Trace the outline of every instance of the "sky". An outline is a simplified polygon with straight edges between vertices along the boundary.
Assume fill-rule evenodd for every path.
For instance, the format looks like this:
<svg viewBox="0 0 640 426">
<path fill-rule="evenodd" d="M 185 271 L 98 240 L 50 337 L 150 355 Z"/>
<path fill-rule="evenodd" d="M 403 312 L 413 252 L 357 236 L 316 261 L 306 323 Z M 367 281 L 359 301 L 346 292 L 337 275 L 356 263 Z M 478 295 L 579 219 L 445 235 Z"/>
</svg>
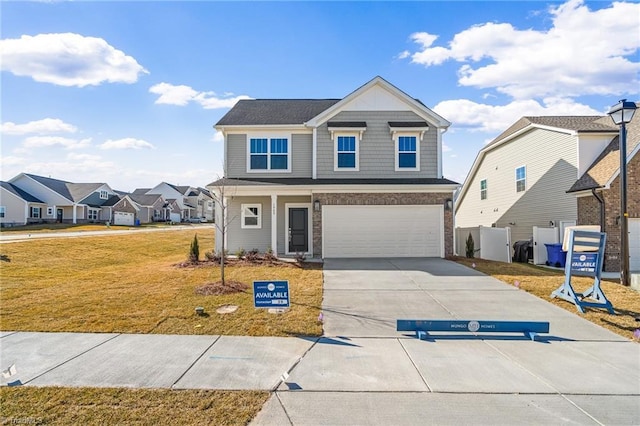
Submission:
<svg viewBox="0 0 640 426">
<path fill-rule="evenodd" d="M 122 1 L 74 2 L 54 1 L 0 1 L 0 67 L 1 179 L 6 181 L 23 172 L 76 182 L 105 182 L 116 190 L 130 191 L 164 182 L 203 187 L 223 175 L 223 140 L 212 126 L 241 98 L 342 98 L 378 75 L 453 123 L 443 137 L 443 176 L 462 184 L 479 150 L 523 115 L 602 115 L 622 98 L 640 101 L 640 3 L 636 1 L 521 1 L 303 2 Z"/>
</svg>

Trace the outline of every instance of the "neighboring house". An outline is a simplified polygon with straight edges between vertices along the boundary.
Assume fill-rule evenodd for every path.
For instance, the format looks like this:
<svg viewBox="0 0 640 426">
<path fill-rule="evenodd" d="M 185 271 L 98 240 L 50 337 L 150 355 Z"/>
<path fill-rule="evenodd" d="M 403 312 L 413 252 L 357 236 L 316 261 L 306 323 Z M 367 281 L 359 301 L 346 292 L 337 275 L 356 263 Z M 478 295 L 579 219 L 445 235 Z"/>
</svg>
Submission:
<svg viewBox="0 0 640 426">
<path fill-rule="evenodd" d="M 195 210 L 191 217 L 204 218 L 209 222 L 214 220 L 214 202 L 213 197 L 208 189 L 200 188 L 192 188 L 187 197 L 187 203 L 190 205 L 195 206 Z"/>
<path fill-rule="evenodd" d="M 137 224 L 141 224 L 161 221 L 165 221 L 169 219 L 169 210 L 167 207 L 167 203 L 160 194 L 141 194 L 132 193 L 123 196 L 113 207 L 113 225 L 127 225 L 132 226 Z"/>
<path fill-rule="evenodd" d="M 46 210 L 47 205 L 43 201 L 12 184 L 8 182 L 0 181 L 0 226 L 6 227 L 18 225 L 25 225 L 31 222 L 38 222 L 42 220 L 41 213 Z"/>
<path fill-rule="evenodd" d="M 197 198 L 197 191 L 195 188 L 188 186 L 180 186 L 174 185 L 164 182 L 146 191 L 146 194 L 159 194 L 163 196 L 165 200 L 175 200 L 180 210 L 180 218 L 182 221 L 187 220 L 192 217 L 198 217 L 196 214 L 197 204 L 192 204 L 189 199 L 193 192 Z"/>
<path fill-rule="evenodd" d="M 605 251 L 605 271 L 620 271 L 620 265 L 620 162 L 619 139 L 617 135 L 604 149 L 580 176 L 578 180 L 569 188 L 569 193 L 577 198 L 577 219 L 578 225 L 599 225 L 603 232 L 607 232 L 607 243 Z M 629 244 L 629 267 L 631 271 L 640 271 L 640 112 L 636 111 L 631 122 L 627 126 L 627 136 L 626 140 L 627 152 L 627 201 Z M 612 123 L 611 118 L 607 116 L 607 120 Z"/>
<path fill-rule="evenodd" d="M 270 248 L 279 255 L 303 253 L 315 257 L 444 257 L 453 253 L 453 219 L 451 201 L 458 184 L 442 177 L 442 135 L 451 124 L 424 105 L 381 78 L 377 77 L 342 99 L 272 99 L 239 101 L 214 127 L 225 136 L 225 177 L 207 186 L 218 200 L 223 197 L 223 203 L 216 201 L 216 224 L 227 223 L 226 248 L 232 253 L 239 249 L 264 251 Z M 219 228 L 215 244 L 221 250 L 221 238 Z"/>
<path fill-rule="evenodd" d="M 14 186 L 32 195 L 47 205 L 38 213 L 40 221 L 77 223 L 82 222 L 95 222 L 109 220 L 102 217 L 102 207 L 109 199 L 117 194 L 105 183 L 74 183 L 26 173 L 22 173 L 8 181 Z"/>
<path fill-rule="evenodd" d="M 615 223 L 615 218 L 619 213 L 619 186 L 614 182 L 619 166 L 617 143 L 618 128 L 608 116 L 548 116 L 544 117 L 523 117 L 480 151 L 457 197 L 455 208 L 456 228 L 468 228 L 480 226 L 511 227 L 511 241 L 532 239 L 533 227 L 559 227 L 559 241 L 565 226 L 577 224 L 600 224 L 599 203 L 590 190 L 598 187 L 598 194 L 609 194 L 610 201 L 604 201 L 611 216 L 604 219 L 608 240 L 604 270 L 616 270 L 619 251 L 619 228 Z M 639 198 L 637 171 L 629 166 L 629 203 L 631 216 L 639 218 L 638 205 Z M 637 149 L 638 140 L 636 136 L 630 147 L 632 162 Z M 629 127 L 637 129 L 637 119 Z M 609 191 L 613 184 L 617 189 Z"/>
</svg>

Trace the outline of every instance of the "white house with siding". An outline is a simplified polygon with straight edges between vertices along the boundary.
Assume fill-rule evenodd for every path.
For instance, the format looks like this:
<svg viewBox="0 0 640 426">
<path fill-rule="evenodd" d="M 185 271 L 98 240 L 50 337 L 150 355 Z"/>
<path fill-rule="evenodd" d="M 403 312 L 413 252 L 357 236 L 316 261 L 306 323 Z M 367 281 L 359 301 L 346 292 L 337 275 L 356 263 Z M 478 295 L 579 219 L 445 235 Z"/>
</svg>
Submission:
<svg viewBox="0 0 640 426">
<path fill-rule="evenodd" d="M 511 241 L 531 239 L 534 226 L 543 227 L 570 225 L 577 221 L 577 208 L 575 196 L 566 193 L 585 172 L 618 132 L 608 116 L 548 116 L 544 117 L 523 117 L 480 151 L 457 197 L 454 209 L 456 228 L 468 228 L 480 226 L 511 227 Z"/>
</svg>

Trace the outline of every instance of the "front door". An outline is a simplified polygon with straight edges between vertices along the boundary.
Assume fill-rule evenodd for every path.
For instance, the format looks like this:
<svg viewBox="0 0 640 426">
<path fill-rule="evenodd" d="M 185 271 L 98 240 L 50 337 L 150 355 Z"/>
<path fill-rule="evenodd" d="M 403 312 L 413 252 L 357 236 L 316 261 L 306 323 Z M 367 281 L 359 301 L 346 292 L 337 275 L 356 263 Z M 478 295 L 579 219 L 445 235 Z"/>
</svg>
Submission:
<svg viewBox="0 0 640 426">
<path fill-rule="evenodd" d="M 57 222 L 62 223 L 63 219 L 63 209 L 58 208 L 56 214 L 56 218 Z"/>
<path fill-rule="evenodd" d="M 289 235 L 289 252 L 291 253 L 308 252 L 308 208 L 289 208 L 289 227 L 288 231 Z"/>
</svg>

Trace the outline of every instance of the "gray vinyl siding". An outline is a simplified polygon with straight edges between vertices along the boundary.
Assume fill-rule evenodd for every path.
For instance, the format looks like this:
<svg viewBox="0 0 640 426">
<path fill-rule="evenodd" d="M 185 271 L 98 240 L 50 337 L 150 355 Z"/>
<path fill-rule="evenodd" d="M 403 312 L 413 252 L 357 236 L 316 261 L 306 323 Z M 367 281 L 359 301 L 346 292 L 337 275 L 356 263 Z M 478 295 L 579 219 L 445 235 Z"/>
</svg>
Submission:
<svg viewBox="0 0 640 426">
<path fill-rule="evenodd" d="M 360 142 L 359 153 L 359 171 L 334 171 L 334 165 L 335 145 L 328 130 L 326 122 L 317 129 L 317 178 L 405 178 L 409 177 L 422 178 L 437 178 L 438 165 L 437 150 L 437 128 L 433 125 L 429 125 L 429 129 L 424 135 L 420 143 L 420 171 L 395 171 L 395 143 L 390 132 L 388 121 L 425 121 L 421 116 L 409 111 L 344 111 L 331 118 L 331 121 L 366 121 L 367 127 Z"/>
<path fill-rule="evenodd" d="M 287 172 L 247 173 L 247 134 L 231 134 L 227 135 L 226 145 L 226 153 L 227 177 L 234 178 L 270 178 L 279 177 L 302 178 L 312 178 L 312 148 L 313 142 L 311 133 L 307 134 L 291 134 L 289 138 L 290 143 L 289 154 L 291 157 L 291 172 Z"/>
<path fill-rule="evenodd" d="M 535 129 L 508 143 L 486 153 L 463 199 L 459 201 L 459 206 L 456 216 L 456 227 L 491 226 L 494 222 L 497 227 L 511 227 L 512 242 L 531 238 L 533 226 L 548 227 L 550 221 L 569 220 L 577 220 L 577 204 L 574 195 L 565 193 L 577 179 L 577 141 L 574 136 L 541 129 Z M 526 166 L 526 191 L 516 193 L 515 170 L 521 166 Z M 480 200 L 480 182 L 487 178 L 487 199 Z"/>
<path fill-rule="evenodd" d="M 227 242 L 227 249 L 229 254 L 233 255 L 241 248 L 249 251 L 255 248 L 264 253 L 271 245 L 271 197 L 235 197 L 229 203 L 227 211 L 228 215 Z M 261 212 L 262 216 L 260 229 L 243 229 L 241 226 L 241 204 L 262 204 Z"/>
<path fill-rule="evenodd" d="M 278 205 L 277 216 L 277 254 L 284 254 L 286 251 L 286 244 L 288 241 L 288 235 L 285 228 L 286 220 L 286 208 L 285 204 L 292 203 L 311 203 L 311 198 L 307 196 L 279 196 L 277 201 Z M 313 213 L 310 209 L 309 216 Z M 311 247 L 312 242 L 309 243 Z"/>
</svg>

